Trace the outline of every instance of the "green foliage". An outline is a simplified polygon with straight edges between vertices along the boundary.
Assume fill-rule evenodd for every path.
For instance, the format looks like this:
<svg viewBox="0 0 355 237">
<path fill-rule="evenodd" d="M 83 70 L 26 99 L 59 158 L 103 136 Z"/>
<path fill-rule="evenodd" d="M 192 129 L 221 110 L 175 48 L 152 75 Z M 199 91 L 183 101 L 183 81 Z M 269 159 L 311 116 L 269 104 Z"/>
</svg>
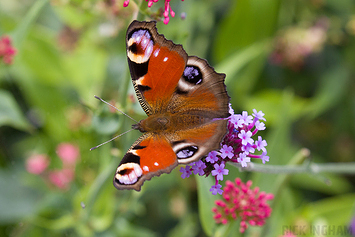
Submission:
<svg viewBox="0 0 355 237">
<path fill-rule="evenodd" d="M 277 174 L 241 172 L 230 165 L 225 181 L 241 177 L 243 181 L 251 180 L 262 191 L 274 193 L 273 212 L 265 227 L 249 227 L 244 235 L 239 233 L 240 220 L 232 221 L 225 225 L 215 224 L 211 210 L 219 196 L 213 196 L 209 191 L 214 179 L 201 177 L 181 179 L 178 169 L 145 183 L 141 192 L 116 190 L 112 184 L 113 174 L 125 152 L 139 136 L 139 132 L 131 132 L 93 151 L 89 149 L 108 140 L 114 136 L 130 129 L 132 122 L 95 99 L 94 94 L 113 104 L 138 121 L 145 116 L 137 101 L 130 81 L 125 52 L 125 32 L 130 22 L 139 13 L 133 0 L 127 8 L 122 7 L 123 1 L 50 0 L 12 1 L 0 0 L 0 37 L 9 34 L 17 51 L 11 66 L 0 61 L 0 236 L 213 236 L 281 236 L 286 227 L 303 226 L 347 226 L 355 215 L 354 200 L 354 176 L 328 173 L 314 174 Z M 235 112 L 261 110 L 265 113 L 267 130 L 259 133 L 266 139 L 270 164 L 278 165 L 302 164 L 309 161 L 298 157 L 300 148 L 309 148 L 314 163 L 355 162 L 355 86 L 353 78 L 355 74 L 355 2 L 348 0 L 268 0 L 210 1 L 202 0 L 178 1 L 169 2 L 177 15 L 166 25 L 158 21 L 158 31 L 175 42 L 182 44 L 188 53 L 207 59 L 217 72 L 225 73 L 227 88 Z M 65 189 L 54 184 L 51 175 L 66 168 L 58 154 L 58 144 L 69 143 L 80 149 L 80 157 L 75 166 L 73 178 Z M 43 153 L 49 159 L 49 166 L 39 175 L 29 173 L 26 168 L 30 156 Z M 138 19 L 147 19 L 163 5 L 162 0 L 148 10 L 143 0 Z M 180 12 L 186 12 L 186 19 L 180 19 Z M 309 233 L 300 236 L 313 236 Z"/>
</svg>

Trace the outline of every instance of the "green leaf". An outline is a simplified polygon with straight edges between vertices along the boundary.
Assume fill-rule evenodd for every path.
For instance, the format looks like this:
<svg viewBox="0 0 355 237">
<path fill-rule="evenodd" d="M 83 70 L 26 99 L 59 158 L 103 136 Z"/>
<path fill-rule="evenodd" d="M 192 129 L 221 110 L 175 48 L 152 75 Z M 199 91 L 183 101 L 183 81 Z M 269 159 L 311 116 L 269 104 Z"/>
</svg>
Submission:
<svg viewBox="0 0 355 237">
<path fill-rule="evenodd" d="M 201 223 L 203 229 L 207 235 L 212 236 L 212 234 L 215 228 L 215 222 L 213 218 L 213 213 L 211 209 L 215 204 L 216 199 L 217 201 L 218 196 L 216 195 L 212 195 L 212 193 L 208 190 L 210 189 L 213 184 L 214 186 L 213 177 L 211 176 L 207 177 L 203 177 L 199 176 L 196 175 L 197 186 L 198 192 L 198 203 L 199 215 Z"/>
<path fill-rule="evenodd" d="M 32 6 L 26 15 L 13 33 L 13 38 L 15 47 L 18 48 L 20 47 L 24 39 L 25 39 L 29 29 L 35 22 L 43 8 L 50 1 L 48 0 L 37 0 Z"/>
<path fill-rule="evenodd" d="M 220 61 L 232 53 L 249 45 L 264 39 L 270 37 L 275 30 L 275 27 L 277 23 L 280 0 L 261 1 L 255 0 L 244 0 L 242 1 L 237 1 L 231 9 L 229 16 L 225 18 L 221 25 L 220 30 L 217 34 L 217 39 L 215 42 L 214 52 L 215 58 Z"/>
<path fill-rule="evenodd" d="M 214 235 L 214 237 L 235 237 L 242 236 L 242 232 L 241 234 L 239 229 L 240 225 L 240 219 L 239 219 L 228 222 L 226 225 L 219 225 Z"/>
<path fill-rule="evenodd" d="M 263 41 L 257 42 L 234 53 L 229 57 L 222 61 L 216 68 L 216 72 L 222 72 L 226 74 L 226 82 L 229 94 L 232 99 L 231 104 L 238 103 L 238 105 L 243 104 L 248 101 L 246 97 L 254 87 L 257 81 L 264 66 L 266 56 L 269 52 L 270 48 L 270 40 L 265 40 Z"/>
<path fill-rule="evenodd" d="M 14 127 L 14 128 L 22 130 L 26 130 L 28 131 L 32 129 L 32 127 L 28 122 L 25 117 L 22 113 L 20 109 L 13 96 L 8 92 L 4 90 L 0 90 L 0 126 L 5 126 L 5 125 Z"/>
<path fill-rule="evenodd" d="M 65 24 L 75 28 L 81 28 L 88 24 L 92 23 L 92 21 L 96 19 L 94 15 L 89 12 L 91 11 L 86 11 L 79 7 L 79 8 L 70 4 L 63 4 L 62 6 L 58 6 L 54 8 L 54 9 L 59 16 L 60 16 L 62 20 Z"/>
<path fill-rule="evenodd" d="M 349 85 L 349 73 L 347 69 L 343 67 L 336 67 L 328 70 L 324 73 L 321 79 L 321 84 L 312 101 L 308 108 L 310 112 L 308 118 L 312 119 L 316 117 L 331 107 L 336 105 L 342 98 Z"/>
<path fill-rule="evenodd" d="M 267 41 L 263 41 L 257 42 L 236 52 L 231 55 L 226 59 L 219 63 L 216 67 L 216 71 L 225 73 L 227 75 L 226 80 L 226 81 L 230 80 L 235 77 L 235 75 L 239 73 L 241 69 L 247 65 L 249 63 L 257 58 L 262 55 L 266 55 L 267 51 L 268 53 L 270 49 L 270 40 L 265 40 Z"/>
<path fill-rule="evenodd" d="M 102 87 L 102 83 L 106 75 L 106 69 L 108 61 L 107 58 L 107 53 L 95 46 L 92 42 L 83 40 L 78 48 L 70 55 L 65 55 L 63 63 L 64 67 L 70 76 L 69 80 L 68 80 L 75 89 L 81 98 L 85 101 L 96 101 L 94 95 L 98 93 Z"/>
<path fill-rule="evenodd" d="M 104 113 L 106 114 L 97 115 L 93 116 L 92 124 L 96 132 L 102 134 L 106 135 L 110 135 L 118 131 L 118 130 L 122 124 L 121 120 L 118 119 L 119 115 L 117 114 L 110 114 Z"/>
<path fill-rule="evenodd" d="M 119 218 L 114 225 L 117 230 L 116 232 L 120 235 L 115 235 L 117 236 L 130 237 L 140 236 L 138 237 L 153 237 L 158 236 L 157 234 L 150 230 L 146 228 L 136 225 L 134 225 L 129 222 L 125 219 L 121 218 Z"/>
<path fill-rule="evenodd" d="M 355 194 L 351 193 L 353 194 L 348 194 L 325 199 L 316 202 L 310 203 L 306 205 L 303 211 L 306 214 L 310 221 L 314 220 L 319 217 L 324 218 L 328 221 L 329 224 L 336 225 L 347 225 L 353 213 L 352 212 L 354 206 Z"/>
<path fill-rule="evenodd" d="M 306 112 L 307 105 L 309 104 L 309 100 L 303 98 L 295 95 L 291 91 L 287 90 L 283 91 L 279 90 L 268 89 L 256 94 L 252 97 L 248 98 L 245 103 L 245 107 L 248 111 L 252 111 L 252 109 L 262 110 L 265 114 L 265 117 L 267 121 L 267 126 L 273 125 L 273 124 L 277 123 L 280 118 L 280 116 L 284 110 L 283 102 L 284 104 L 285 94 L 292 96 L 292 100 L 289 103 L 288 107 L 289 115 L 292 122 L 297 119 L 301 116 Z"/>
<path fill-rule="evenodd" d="M 39 196 L 37 192 L 21 184 L 19 177 L 20 173 L 12 169 L 7 171 L 0 171 L 0 190 L 2 190 L 0 193 L 0 221 L 2 224 L 7 223 L 13 223 L 23 218 L 33 215 L 37 211 L 38 205 Z"/>
</svg>

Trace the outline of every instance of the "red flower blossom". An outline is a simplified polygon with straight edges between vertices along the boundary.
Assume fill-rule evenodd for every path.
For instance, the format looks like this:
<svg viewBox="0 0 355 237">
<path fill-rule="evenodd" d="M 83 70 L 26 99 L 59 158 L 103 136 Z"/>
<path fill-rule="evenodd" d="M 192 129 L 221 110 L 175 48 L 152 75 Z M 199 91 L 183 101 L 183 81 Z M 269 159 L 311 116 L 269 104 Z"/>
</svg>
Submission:
<svg viewBox="0 0 355 237">
<path fill-rule="evenodd" d="M 251 189 L 252 181 L 249 180 L 245 185 L 238 177 L 234 183 L 230 181 L 226 181 L 226 185 L 224 189 L 223 196 L 224 200 L 218 200 L 215 202 L 216 206 L 211 210 L 215 213 L 214 218 L 217 223 L 227 224 L 229 220 L 237 219 L 239 216 L 241 219 L 240 228 L 240 232 L 243 233 L 248 228 L 248 224 L 254 226 L 261 226 L 265 224 L 265 220 L 270 216 L 272 210 L 266 201 L 271 200 L 274 198 L 273 194 L 267 194 L 264 192 L 260 192 L 258 187 Z"/>
<path fill-rule="evenodd" d="M 12 46 L 12 44 L 11 40 L 9 36 L 3 36 L 1 37 L 0 38 L 0 59 L 6 64 L 11 64 L 13 59 L 13 57 L 16 53 L 16 49 Z"/>
</svg>

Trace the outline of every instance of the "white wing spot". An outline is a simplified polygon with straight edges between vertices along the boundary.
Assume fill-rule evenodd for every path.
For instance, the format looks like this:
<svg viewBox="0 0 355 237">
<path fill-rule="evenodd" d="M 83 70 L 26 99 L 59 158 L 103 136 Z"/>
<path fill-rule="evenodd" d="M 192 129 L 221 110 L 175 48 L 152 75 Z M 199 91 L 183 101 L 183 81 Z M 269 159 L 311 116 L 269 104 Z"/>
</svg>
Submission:
<svg viewBox="0 0 355 237">
<path fill-rule="evenodd" d="M 159 53 L 160 50 L 158 49 L 157 48 L 154 52 L 154 56 L 157 57 Z"/>
<path fill-rule="evenodd" d="M 156 161 L 154 164 L 155 166 L 159 166 L 159 165 Z"/>
<path fill-rule="evenodd" d="M 168 59 L 168 57 L 165 57 L 163 60 L 165 63 Z"/>
<path fill-rule="evenodd" d="M 147 45 L 145 55 L 148 59 L 149 58 L 153 50 L 153 41 L 152 43 L 151 41 L 149 45 Z"/>
</svg>

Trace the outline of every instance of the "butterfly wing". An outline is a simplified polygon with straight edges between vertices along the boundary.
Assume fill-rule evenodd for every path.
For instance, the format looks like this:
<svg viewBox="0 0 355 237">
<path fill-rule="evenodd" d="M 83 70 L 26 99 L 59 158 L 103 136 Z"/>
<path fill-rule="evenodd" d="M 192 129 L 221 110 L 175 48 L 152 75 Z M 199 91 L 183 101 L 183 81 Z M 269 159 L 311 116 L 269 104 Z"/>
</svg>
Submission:
<svg viewBox="0 0 355 237">
<path fill-rule="evenodd" d="M 155 22 L 145 22 L 133 21 L 127 31 L 126 38 L 127 56 L 133 84 L 139 101 L 146 114 L 149 115 L 154 113 L 161 108 L 165 108 L 172 95 L 179 80 L 184 71 L 187 59 L 187 55 L 181 45 L 176 45 L 171 41 L 165 39 L 163 35 L 158 34 L 155 24 Z"/>
<path fill-rule="evenodd" d="M 170 142 L 163 136 L 155 135 L 151 133 L 145 133 L 134 143 L 125 155 L 117 169 L 114 179 L 114 186 L 118 189 L 133 189 L 140 191 L 142 185 L 145 180 L 149 180 L 153 176 L 158 176 L 163 173 L 168 173 L 178 165 L 175 153 L 172 148 Z"/>
</svg>

